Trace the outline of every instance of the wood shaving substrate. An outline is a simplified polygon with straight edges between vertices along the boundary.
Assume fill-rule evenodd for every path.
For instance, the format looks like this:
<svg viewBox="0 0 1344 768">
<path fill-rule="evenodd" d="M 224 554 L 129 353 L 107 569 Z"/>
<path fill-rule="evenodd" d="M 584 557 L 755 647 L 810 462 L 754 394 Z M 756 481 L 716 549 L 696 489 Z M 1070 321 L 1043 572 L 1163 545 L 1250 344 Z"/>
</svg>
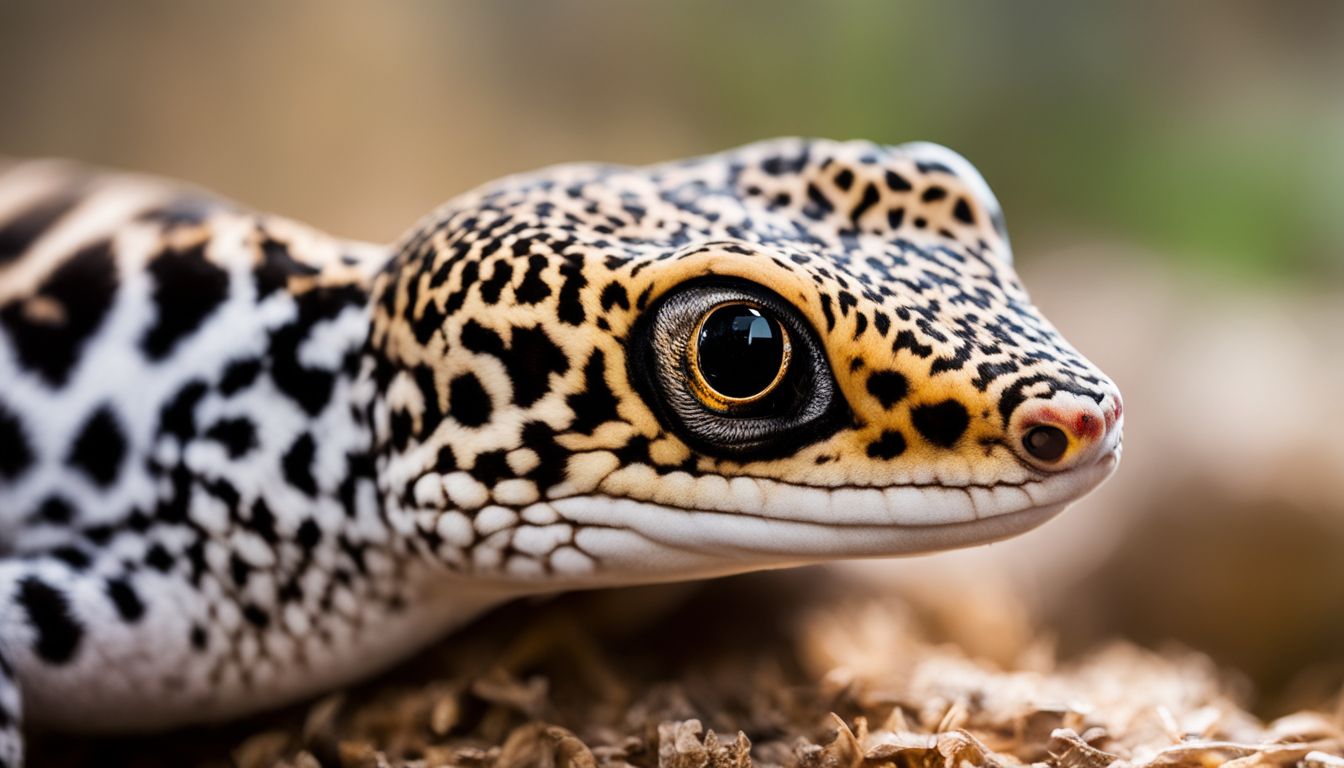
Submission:
<svg viewBox="0 0 1344 768">
<path fill-rule="evenodd" d="M 352 695 L 328 697 L 311 707 L 301 728 L 265 731 L 247 739 L 231 753 L 238 768 L 344 766 L 467 766 L 473 768 L 660 766 L 666 768 L 745 768 L 750 765 L 843 768 L 1047 765 L 1068 768 L 1288 765 L 1344 768 L 1344 739 L 1340 712 L 1303 711 L 1265 724 L 1240 708 L 1235 684 L 1198 653 L 1175 651 L 1156 653 L 1118 642 L 1068 662 L 1057 662 L 1048 643 L 1033 643 L 1008 664 L 973 659 L 957 645 L 930 643 L 900 602 L 850 601 L 805 613 L 788 642 L 742 640 L 740 650 L 676 675 L 673 682 L 623 678 L 619 663 L 608 663 L 590 643 L 570 641 L 550 665 L 563 667 L 579 680 L 580 694 L 555 690 L 544 672 L 520 678 L 502 669 L 375 691 L 356 703 Z"/>
</svg>

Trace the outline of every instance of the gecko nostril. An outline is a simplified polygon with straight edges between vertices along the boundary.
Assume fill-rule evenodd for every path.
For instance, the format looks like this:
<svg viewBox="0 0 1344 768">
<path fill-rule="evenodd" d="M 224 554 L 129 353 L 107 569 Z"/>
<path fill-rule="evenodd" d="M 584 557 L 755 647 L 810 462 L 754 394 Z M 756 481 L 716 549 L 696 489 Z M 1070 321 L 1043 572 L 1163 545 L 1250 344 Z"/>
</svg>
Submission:
<svg viewBox="0 0 1344 768">
<path fill-rule="evenodd" d="M 1069 443 L 1067 435 L 1057 427 L 1049 425 L 1040 425 L 1033 428 L 1026 433 L 1023 439 L 1023 446 L 1028 453 L 1039 460 L 1049 462 L 1057 461 L 1066 453 Z"/>
</svg>

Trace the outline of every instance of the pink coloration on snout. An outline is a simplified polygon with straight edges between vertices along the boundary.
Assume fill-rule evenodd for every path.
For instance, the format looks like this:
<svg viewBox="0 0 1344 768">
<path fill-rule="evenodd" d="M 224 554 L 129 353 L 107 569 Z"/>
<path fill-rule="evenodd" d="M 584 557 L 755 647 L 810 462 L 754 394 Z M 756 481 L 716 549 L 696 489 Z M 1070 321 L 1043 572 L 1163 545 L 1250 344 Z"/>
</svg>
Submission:
<svg viewBox="0 0 1344 768">
<path fill-rule="evenodd" d="M 1088 464 L 1116 448 L 1123 409 L 1118 394 L 1109 396 L 1099 403 L 1090 398 L 1066 392 L 1058 392 L 1048 400 L 1035 400 L 1024 404 L 1014 416 L 1010 429 L 1016 449 L 1025 460 L 1042 469 L 1058 471 Z"/>
</svg>

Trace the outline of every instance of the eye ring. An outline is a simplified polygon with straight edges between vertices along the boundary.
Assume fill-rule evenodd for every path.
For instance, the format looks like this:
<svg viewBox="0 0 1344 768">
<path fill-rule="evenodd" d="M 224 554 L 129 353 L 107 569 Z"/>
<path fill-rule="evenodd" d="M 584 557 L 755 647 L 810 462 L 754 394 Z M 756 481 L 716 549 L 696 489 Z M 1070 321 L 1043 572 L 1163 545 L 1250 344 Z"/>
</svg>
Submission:
<svg viewBox="0 0 1344 768">
<path fill-rule="evenodd" d="M 627 374 L 636 391 L 664 428 L 704 456 L 743 461 L 772 459 L 795 455 L 801 447 L 824 440 L 855 419 L 836 382 L 826 351 L 815 329 L 803 318 L 794 305 L 766 287 L 746 280 L 719 276 L 703 276 L 673 287 L 650 303 L 632 325 L 627 346 Z M 792 353 L 783 381 L 774 385 L 773 393 L 758 402 L 722 413 L 707 406 L 697 394 L 689 363 L 694 330 L 713 307 L 732 302 L 745 302 L 765 309 L 764 314 L 782 325 Z"/>
<path fill-rule="evenodd" d="M 766 398 L 774 392 L 787 375 L 792 357 L 792 345 L 790 335 L 783 323 L 765 308 L 756 302 L 744 300 L 720 302 L 704 312 L 696 323 L 686 346 L 687 364 L 692 391 L 701 404 L 715 412 L 726 413 L 749 406 Z M 773 332 L 778 335 L 781 344 L 778 367 L 770 381 L 753 394 L 745 396 L 736 396 L 723 393 L 711 384 L 701 365 L 701 346 L 705 338 L 705 327 L 707 322 L 723 310 L 734 307 L 746 307 L 753 315 L 769 323 Z"/>
</svg>

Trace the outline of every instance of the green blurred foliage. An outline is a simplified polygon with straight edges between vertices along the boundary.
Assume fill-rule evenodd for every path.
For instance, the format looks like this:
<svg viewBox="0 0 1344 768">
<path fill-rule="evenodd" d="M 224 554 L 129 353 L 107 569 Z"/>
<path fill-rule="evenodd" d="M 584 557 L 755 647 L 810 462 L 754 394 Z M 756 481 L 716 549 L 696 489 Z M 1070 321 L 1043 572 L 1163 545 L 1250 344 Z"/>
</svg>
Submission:
<svg viewBox="0 0 1344 768">
<path fill-rule="evenodd" d="M 1301 284 L 1344 277 L 1344 5 L 1326 2 L 1028 3 L 954 2 L 555 2 L 439 3 L 423 0 L 398 3 L 175 4 L 159 1 L 112 5 L 0 4 L 0 94 L 8 107 L 0 128 L 0 153 L 66 155 L 182 176 L 350 234 L 386 240 L 445 195 L 506 172 L 575 159 L 645 162 L 708 151 L 769 136 L 797 134 L 891 142 L 928 138 L 956 148 L 981 167 L 1004 203 L 1021 260 L 1058 242 L 1119 242 L 1216 279 L 1281 280 Z"/>
</svg>

